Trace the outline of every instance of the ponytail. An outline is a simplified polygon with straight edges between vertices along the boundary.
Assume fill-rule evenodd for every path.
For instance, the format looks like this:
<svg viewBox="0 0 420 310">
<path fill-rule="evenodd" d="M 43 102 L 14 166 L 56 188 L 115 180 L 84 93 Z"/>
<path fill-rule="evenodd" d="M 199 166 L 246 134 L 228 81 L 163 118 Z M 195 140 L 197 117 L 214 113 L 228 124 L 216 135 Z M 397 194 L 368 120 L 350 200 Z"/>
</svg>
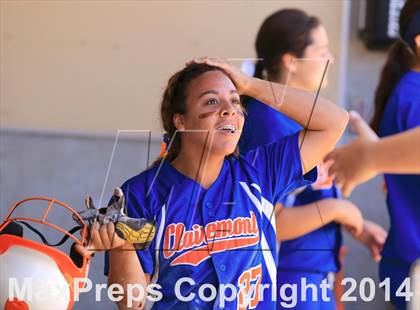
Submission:
<svg viewBox="0 0 420 310">
<path fill-rule="evenodd" d="M 265 19 L 258 32 L 255 44 L 256 56 L 261 60 L 257 60 L 254 77 L 262 79 L 277 80 L 285 72 L 282 72 L 281 59 L 284 54 L 290 53 L 298 58 L 303 56 L 306 48 L 312 43 L 311 31 L 321 24 L 320 20 L 316 17 L 307 15 L 304 11 L 297 9 L 283 9 L 272 14 Z"/>
<path fill-rule="evenodd" d="M 420 1 L 413 0 L 415 1 L 408 0 L 402 9 L 399 17 L 400 35 L 401 39 L 395 41 L 389 50 L 387 60 L 382 70 L 379 83 L 375 91 L 374 104 L 375 111 L 372 119 L 370 125 L 375 132 L 379 133 L 380 122 L 391 93 L 405 73 L 409 71 L 412 66 L 416 61 L 416 56 L 415 51 L 412 50 L 413 33 L 418 33 L 418 29 L 411 29 L 416 27 L 416 21 L 418 24 L 418 20 L 420 11 Z"/>
<path fill-rule="evenodd" d="M 262 59 L 258 59 L 255 65 L 255 68 L 254 77 L 261 79 L 263 79 L 263 72 L 265 68 L 264 69 L 264 64 Z"/>
</svg>

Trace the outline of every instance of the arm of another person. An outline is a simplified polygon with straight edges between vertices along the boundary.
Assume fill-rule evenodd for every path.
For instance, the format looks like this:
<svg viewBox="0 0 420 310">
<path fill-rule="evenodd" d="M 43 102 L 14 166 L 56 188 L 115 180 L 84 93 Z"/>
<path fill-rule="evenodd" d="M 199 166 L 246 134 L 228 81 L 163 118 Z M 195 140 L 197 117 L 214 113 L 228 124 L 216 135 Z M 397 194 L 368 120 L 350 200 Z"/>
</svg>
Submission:
<svg viewBox="0 0 420 310">
<path fill-rule="evenodd" d="M 375 176 L 379 173 L 408 174 L 420 174 L 420 126 L 405 132 L 379 139 L 369 139 L 363 136 L 357 138 L 348 145 L 336 149 L 326 156 L 325 161 L 334 161 L 329 169 L 329 175 L 335 178 L 336 183 L 342 190 L 344 195 L 348 196 L 356 186 L 367 181 Z"/>
<path fill-rule="evenodd" d="M 388 173 L 420 174 L 420 126 L 411 130 L 398 134 L 386 137 L 377 141 L 372 143 L 368 143 L 366 147 L 368 152 L 372 155 L 371 161 L 373 169 L 379 172 Z"/>
<path fill-rule="evenodd" d="M 355 239 L 364 245 L 368 248 L 375 262 L 379 262 L 381 258 L 381 252 L 387 236 L 387 232 L 379 225 L 371 221 L 364 219 L 359 209 L 352 203 L 346 200 L 330 198 L 332 199 L 325 199 L 305 205 L 289 208 L 285 208 L 280 204 L 276 205 L 276 225 L 277 229 L 276 233 L 278 241 L 285 241 L 301 237 L 334 221 L 343 225 Z"/>
<path fill-rule="evenodd" d="M 276 233 L 278 241 L 284 241 L 300 237 L 324 226 L 334 221 L 341 224 L 346 227 L 357 236 L 362 232 L 363 224 L 363 218 L 361 212 L 354 204 L 347 200 L 331 198 L 327 198 L 315 202 L 300 206 L 296 206 L 289 208 L 284 207 L 280 204 L 276 204 Z"/>
</svg>

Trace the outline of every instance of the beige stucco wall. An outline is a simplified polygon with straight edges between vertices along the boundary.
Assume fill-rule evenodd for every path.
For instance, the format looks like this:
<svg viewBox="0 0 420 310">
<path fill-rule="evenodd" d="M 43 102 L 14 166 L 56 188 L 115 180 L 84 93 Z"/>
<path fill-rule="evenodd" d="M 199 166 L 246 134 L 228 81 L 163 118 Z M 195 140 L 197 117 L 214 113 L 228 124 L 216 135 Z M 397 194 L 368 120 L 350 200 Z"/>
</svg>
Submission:
<svg viewBox="0 0 420 310">
<path fill-rule="evenodd" d="M 330 71 L 330 86 L 323 94 L 337 101 L 340 95 L 340 38 L 342 27 L 342 1 L 204 1 L 198 2 L 188 1 L 10 1 L 1 0 L 0 37 L 1 48 L 0 61 L 0 119 L 2 127 L 37 128 L 56 128 L 76 130 L 113 131 L 117 129 L 145 129 L 160 130 L 158 111 L 159 100 L 166 81 L 173 72 L 181 67 L 185 61 L 193 57 L 207 55 L 223 58 L 255 57 L 253 46 L 257 30 L 264 18 L 275 10 L 290 6 L 302 8 L 321 18 L 329 32 L 331 44 L 336 60 Z"/>
</svg>

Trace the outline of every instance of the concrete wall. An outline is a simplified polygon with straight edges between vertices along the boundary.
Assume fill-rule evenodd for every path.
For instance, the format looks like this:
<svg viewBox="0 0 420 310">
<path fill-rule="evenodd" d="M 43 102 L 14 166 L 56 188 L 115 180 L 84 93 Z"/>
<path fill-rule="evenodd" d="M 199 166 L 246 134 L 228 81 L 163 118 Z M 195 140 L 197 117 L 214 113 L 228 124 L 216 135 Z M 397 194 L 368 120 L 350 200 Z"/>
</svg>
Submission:
<svg viewBox="0 0 420 310">
<path fill-rule="evenodd" d="M 338 102 L 342 88 L 340 84 L 342 14 L 343 2 L 325 0 L 313 1 L 122 1 L 1 1 L 0 32 L 1 52 L 0 57 L 1 95 L 0 120 L 3 127 L 52 128 L 102 131 L 112 131 L 118 129 L 150 129 L 155 132 L 160 130 L 158 111 L 159 101 L 168 78 L 188 60 L 194 57 L 209 55 L 223 59 L 255 57 L 253 45 L 257 31 L 265 17 L 276 10 L 286 7 L 299 7 L 321 18 L 329 32 L 332 49 L 336 58 L 336 63 L 330 70 L 331 87 L 323 94 Z"/>
</svg>

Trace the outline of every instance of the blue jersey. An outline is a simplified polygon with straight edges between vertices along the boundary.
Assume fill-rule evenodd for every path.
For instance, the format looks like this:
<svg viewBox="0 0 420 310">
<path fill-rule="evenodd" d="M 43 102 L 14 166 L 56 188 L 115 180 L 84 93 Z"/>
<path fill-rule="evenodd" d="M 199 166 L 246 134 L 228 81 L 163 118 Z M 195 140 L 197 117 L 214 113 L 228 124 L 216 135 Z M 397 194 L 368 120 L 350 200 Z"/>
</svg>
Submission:
<svg viewBox="0 0 420 310">
<path fill-rule="evenodd" d="M 127 199 L 127 211 L 129 216 L 156 220 L 158 228 L 155 239 L 147 250 L 136 252 L 144 272 L 151 275 L 151 282 L 160 285 L 159 291 L 163 294 L 163 299 L 152 304 L 153 309 L 218 309 L 221 305 L 220 285 L 233 285 L 237 291 L 237 298 L 225 302 L 224 306 L 229 309 L 241 309 L 238 304 L 249 293 L 248 308 L 275 309 L 275 293 L 276 279 L 276 246 L 275 223 L 273 215 L 273 203 L 296 188 L 311 183 L 302 176 L 301 163 L 298 144 L 298 135 L 294 134 L 283 138 L 269 145 L 257 148 L 238 157 L 229 156 L 225 158 L 218 178 L 207 190 L 195 181 L 182 174 L 166 161 L 126 181 L 122 187 Z M 218 289 L 214 299 L 205 301 L 200 297 L 200 289 L 205 285 L 210 285 Z M 261 296 L 257 288 L 267 284 L 270 289 L 265 289 Z M 312 182 L 316 176 L 315 172 L 307 176 Z M 179 296 L 192 299 L 188 302 L 180 301 Z M 179 282 L 186 277 L 191 280 Z M 255 287 L 254 291 L 249 290 L 251 285 Z M 204 295 L 211 295 L 208 289 Z M 226 295 L 231 296 L 228 289 Z"/>
<path fill-rule="evenodd" d="M 281 242 L 280 247 L 278 263 L 278 268 L 282 270 L 316 273 L 321 273 L 336 272 L 340 269 L 339 252 L 342 242 L 342 238 L 340 225 L 334 222 L 328 224 L 298 238 Z M 307 186 L 304 191 L 297 195 L 292 207 L 297 207 L 328 198 L 340 198 L 339 190 L 334 186 L 328 189 L 313 190 L 311 186 Z"/>
<path fill-rule="evenodd" d="M 392 261 L 401 264 L 410 264 L 420 257 L 420 175 L 385 174 L 385 180 L 387 188 L 387 205 L 390 218 L 390 228 L 382 255 L 385 260 Z M 397 134 L 416 127 L 420 125 L 420 72 L 409 71 L 402 78 L 398 84 L 394 89 L 387 103 L 381 120 L 379 133 L 381 137 Z"/>
<path fill-rule="evenodd" d="M 287 241 L 281 243 L 278 265 L 279 269 L 325 273 L 339 270 L 338 251 L 342 242 L 340 227 L 337 223 L 331 223 L 318 229 L 299 238 Z M 252 99 L 246 102 L 246 118 L 243 132 L 240 143 L 241 151 L 245 151 L 272 142 L 275 137 L 284 136 L 302 130 L 301 126 L 280 112 L 261 102 L 255 99 Z M 334 185 L 332 188 L 323 190 L 313 190 L 309 187 L 296 196 L 294 206 L 311 203 L 326 198 L 338 198 L 339 193 L 337 188 Z M 279 200 L 283 205 L 286 201 Z"/>
<path fill-rule="evenodd" d="M 246 113 L 242 136 L 239 144 L 241 152 L 245 152 L 265 144 L 271 143 L 283 136 L 287 136 L 300 131 L 304 128 L 286 116 L 282 113 L 267 105 L 255 99 L 251 99 L 246 102 Z"/>
</svg>

